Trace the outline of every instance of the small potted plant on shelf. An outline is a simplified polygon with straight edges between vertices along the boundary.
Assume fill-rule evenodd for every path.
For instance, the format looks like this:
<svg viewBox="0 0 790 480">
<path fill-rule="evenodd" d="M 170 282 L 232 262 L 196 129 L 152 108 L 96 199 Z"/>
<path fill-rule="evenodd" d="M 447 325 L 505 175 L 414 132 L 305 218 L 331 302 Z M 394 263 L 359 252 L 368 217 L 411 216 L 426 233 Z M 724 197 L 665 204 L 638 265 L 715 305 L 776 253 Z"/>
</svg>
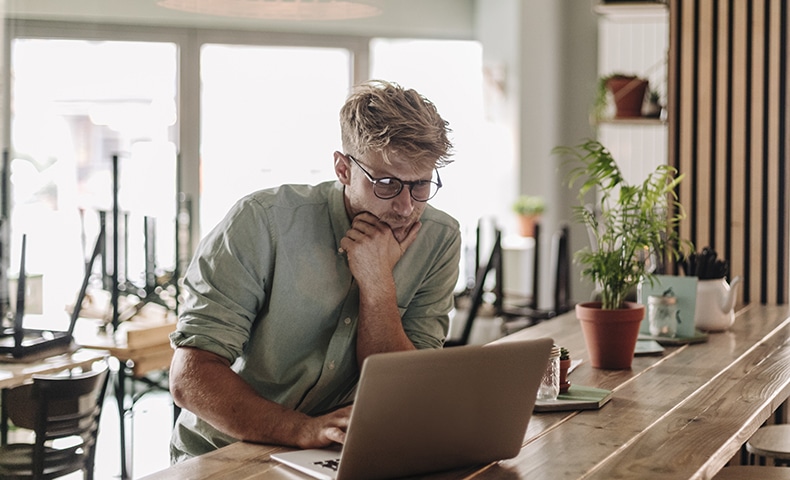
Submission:
<svg viewBox="0 0 790 480">
<path fill-rule="evenodd" d="M 615 105 L 615 118 L 637 118 L 642 116 L 642 109 L 649 84 L 648 80 L 635 75 L 617 72 L 599 77 L 593 114 L 595 121 L 600 121 L 604 119 L 609 102 L 610 93 Z"/>
<path fill-rule="evenodd" d="M 560 347 L 560 362 L 559 379 L 560 393 L 566 393 L 570 387 L 570 383 L 568 380 L 568 373 L 571 363 L 570 355 L 568 349 L 564 347 Z"/>
<path fill-rule="evenodd" d="M 517 214 L 519 221 L 519 232 L 521 236 L 528 237 L 534 236 L 534 226 L 546 209 L 546 202 L 542 196 L 530 195 L 520 195 L 512 205 L 513 211 Z"/>
<path fill-rule="evenodd" d="M 582 275 L 596 285 L 601 301 L 581 303 L 576 306 L 576 313 L 581 323 L 592 366 L 597 368 L 616 369 L 630 369 L 641 321 L 645 310 L 643 305 L 626 301 L 627 295 L 634 290 L 641 280 L 652 281 L 653 258 L 660 262 L 667 254 L 675 258 L 679 256 L 677 226 L 684 215 L 675 191 L 682 178 L 673 167 L 661 164 L 641 182 L 633 185 L 627 182 L 609 150 L 596 140 L 589 140 L 575 147 L 558 147 L 555 152 L 567 158 L 574 165 L 569 174 L 569 187 L 581 182 L 579 193 L 580 205 L 574 208 L 575 219 L 587 227 L 592 245 L 575 252 L 574 260 L 583 266 Z M 586 193 L 596 191 L 597 201 L 592 206 L 585 203 Z"/>
<path fill-rule="evenodd" d="M 658 91 L 651 88 L 648 94 L 648 99 L 644 109 L 644 116 L 650 118 L 660 118 L 663 108 L 660 102 L 660 95 Z"/>
</svg>

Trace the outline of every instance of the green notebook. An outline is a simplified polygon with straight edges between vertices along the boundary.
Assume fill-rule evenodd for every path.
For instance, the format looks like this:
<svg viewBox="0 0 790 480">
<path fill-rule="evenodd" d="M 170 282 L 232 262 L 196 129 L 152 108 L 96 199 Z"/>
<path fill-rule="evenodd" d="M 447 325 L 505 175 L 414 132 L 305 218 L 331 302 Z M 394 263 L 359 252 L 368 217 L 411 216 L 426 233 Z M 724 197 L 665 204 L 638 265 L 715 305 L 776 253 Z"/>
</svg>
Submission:
<svg viewBox="0 0 790 480">
<path fill-rule="evenodd" d="M 544 412 L 574 410 L 599 409 L 611 399 L 613 392 L 610 390 L 578 385 L 572 385 L 566 393 L 561 393 L 555 401 L 537 399 L 534 409 L 535 412 Z"/>
</svg>

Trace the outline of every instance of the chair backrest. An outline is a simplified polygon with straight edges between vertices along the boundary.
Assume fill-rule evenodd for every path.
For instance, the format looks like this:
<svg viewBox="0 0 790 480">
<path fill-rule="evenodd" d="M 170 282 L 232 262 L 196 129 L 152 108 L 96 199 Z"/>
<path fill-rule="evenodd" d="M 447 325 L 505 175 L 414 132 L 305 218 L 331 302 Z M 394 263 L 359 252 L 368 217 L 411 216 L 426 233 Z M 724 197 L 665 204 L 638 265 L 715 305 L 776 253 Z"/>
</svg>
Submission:
<svg viewBox="0 0 790 480">
<path fill-rule="evenodd" d="M 535 243 L 533 260 L 532 285 L 532 291 L 529 297 L 531 303 L 527 306 L 537 313 L 544 312 L 554 317 L 571 309 L 570 272 L 571 256 L 569 250 L 569 227 L 564 225 L 551 236 L 550 265 L 550 270 L 552 290 L 552 304 L 548 309 L 540 310 L 538 306 L 540 278 L 540 262 L 542 253 L 540 247 L 541 240 L 540 235 L 540 224 L 535 224 Z"/>
<path fill-rule="evenodd" d="M 462 333 L 458 339 L 449 339 L 444 343 L 444 347 L 460 346 L 468 344 L 471 334 L 474 321 L 483 302 L 484 290 L 486 278 L 493 269 L 497 276 L 497 280 L 494 288 L 501 292 L 501 285 L 502 281 L 501 276 L 502 249 L 501 244 L 501 231 L 495 227 L 494 230 L 494 240 L 489 257 L 484 265 L 479 265 L 477 269 L 475 283 L 471 293 L 471 301 Z M 497 299 L 501 299 L 501 293 L 498 293 Z"/>
<path fill-rule="evenodd" d="M 541 265 L 544 254 L 542 246 L 542 228 L 540 223 L 535 223 L 532 254 L 531 290 L 525 296 L 527 300 L 526 305 L 504 308 L 497 312 L 507 317 L 519 320 L 527 319 L 531 322 L 521 322 L 521 327 L 532 325 L 536 322 L 549 319 L 572 309 L 570 287 L 570 269 L 571 261 L 569 249 L 569 227 L 565 224 L 550 237 L 549 266 L 550 282 L 546 282 L 552 291 L 551 304 L 548 308 L 539 308 L 538 303 L 540 297 L 541 283 Z"/>
<path fill-rule="evenodd" d="M 571 309 L 570 273 L 571 259 L 569 248 L 569 226 L 563 225 L 554 235 L 552 239 L 552 254 L 551 265 L 553 266 L 554 284 L 553 310 L 558 314 L 565 313 Z"/>
<path fill-rule="evenodd" d="M 10 389 L 4 397 L 8 418 L 17 426 L 34 430 L 35 434 L 32 471 L 33 478 L 43 478 L 45 467 L 47 475 L 52 477 L 80 470 L 85 471 L 88 478 L 92 478 L 96 442 L 104 398 L 108 382 L 109 371 L 106 365 L 99 369 L 83 373 L 53 376 L 33 376 L 33 383 Z M 78 442 L 70 442 L 68 448 L 61 450 L 45 447 L 46 441 L 73 436 Z"/>
</svg>

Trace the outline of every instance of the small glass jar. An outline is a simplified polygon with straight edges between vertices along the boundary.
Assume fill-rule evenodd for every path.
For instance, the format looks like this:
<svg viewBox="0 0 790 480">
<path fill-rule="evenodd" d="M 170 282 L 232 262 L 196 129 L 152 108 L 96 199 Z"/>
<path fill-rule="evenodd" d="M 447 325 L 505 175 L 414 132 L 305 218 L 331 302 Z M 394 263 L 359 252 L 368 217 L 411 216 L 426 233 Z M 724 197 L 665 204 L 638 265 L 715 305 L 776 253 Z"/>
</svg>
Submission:
<svg viewBox="0 0 790 480">
<path fill-rule="evenodd" d="M 549 361 L 538 391 L 537 398 L 540 400 L 556 400 L 559 393 L 560 386 L 559 383 L 559 368 L 560 348 L 555 345 L 552 349 L 549 357 Z"/>
<path fill-rule="evenodd" d="M 648 296 L 648 310 L 649 328 L 651 335 L 665 337 L 675 337 L 677 332 L 677 297 L 669 295 L 664 295 L 660 296 Z"/>
</svg>

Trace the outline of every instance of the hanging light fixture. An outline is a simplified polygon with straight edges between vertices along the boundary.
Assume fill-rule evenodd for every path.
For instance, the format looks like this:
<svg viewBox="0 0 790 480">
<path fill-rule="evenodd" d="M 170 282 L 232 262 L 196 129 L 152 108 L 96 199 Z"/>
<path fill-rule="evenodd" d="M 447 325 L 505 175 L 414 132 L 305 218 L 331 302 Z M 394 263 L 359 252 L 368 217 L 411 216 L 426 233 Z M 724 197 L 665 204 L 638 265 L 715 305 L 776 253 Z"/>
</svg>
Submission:
<svg viewBox="0 0 790 480">
<path fill-rule="evenodd" d="M 381 14 L 381 9 L 373 1 L 367 0 L 222 0 L 158 0 L 158 5 L 170 9 L 195 13 L 223 16 L 263 19 L 292 20 L 332 20 L 365 18 Z"/>
</svg>

